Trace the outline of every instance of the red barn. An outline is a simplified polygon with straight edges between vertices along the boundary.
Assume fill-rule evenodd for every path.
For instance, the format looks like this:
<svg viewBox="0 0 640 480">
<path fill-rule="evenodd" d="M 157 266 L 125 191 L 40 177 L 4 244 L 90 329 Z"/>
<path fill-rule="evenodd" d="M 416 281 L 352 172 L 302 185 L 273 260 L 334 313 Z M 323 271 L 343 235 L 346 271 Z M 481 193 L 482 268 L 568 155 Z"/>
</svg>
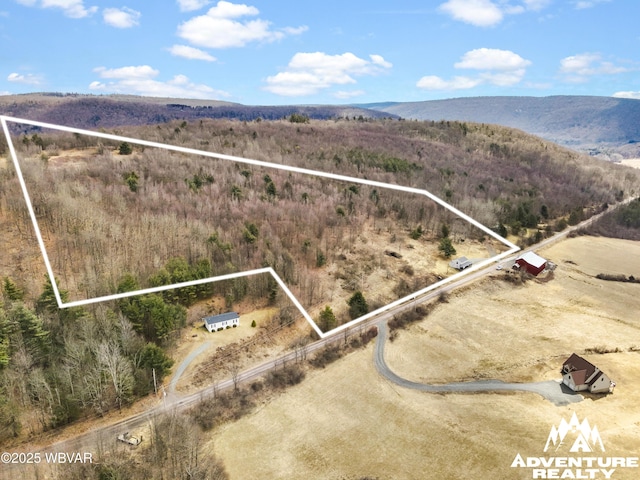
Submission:
<svg viewBox="0 0 640 480">
<path fill-rule="evenodd" d="M 547 262 L 545 259 L 532 252 L 526 252 L 515 260 L 515 264 L 519 266 L 520 269 L 523 269 L 535 276 L 539 274 L 545 269 Z"/>
</svg>

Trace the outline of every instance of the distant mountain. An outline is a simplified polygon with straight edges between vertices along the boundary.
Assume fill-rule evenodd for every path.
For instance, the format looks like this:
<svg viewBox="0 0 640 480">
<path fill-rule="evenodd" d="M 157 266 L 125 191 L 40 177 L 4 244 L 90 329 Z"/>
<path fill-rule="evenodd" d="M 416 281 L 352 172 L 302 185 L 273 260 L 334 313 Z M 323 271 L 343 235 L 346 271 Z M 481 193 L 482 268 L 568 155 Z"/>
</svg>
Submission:
<svg viewBox="0 0 640 480">
<path fill-rule="evenodd" d="M 640 100 L 589 96 L 511 97 L 473 97 L 417 102 L 383 102 L 355 105 L 313 105 L 253 106 L 221 101 L 146 97 L 127 95 L 94 95 L 51 93 L 30 93 L 32 94 L 0 96 L 0 114 L 64 125 L 91 129 L 164 123 L 174 120 L 192 121 L 205 118 L 223 118 L 250 121 L 260 118 L 267 120 L 283 119 L 294 113 L 305 115 L 312 119 L 353 118 L 379 118 L 384 117 L 441 121 L 464 121 L 495 124 L 516 128 L 566 146 L 593 154 L 604 154 L 612 158 L 620 154 L 626 157 L 640 157 Z"/>
<path fill-rule="evenodd" d="M 302 114 L 314 119 L 328 119 L 340 117 L 361 117 L 366 118 L 395 117 L 395 115 L 377 110 L 346 106 L 306 106 L 302 105 L 280 106 L 250 106 L 228 102 L 204 100 L 161 98 L 121 95 L 108 95 L 104 96 L 54 93 L 32 93 L 32 94 L 0 96 L 0 114 L 21 118 L 80 128 L 92 128 L 141 125 L 163 123 L 173 120 L 182 120 L 191 121 L 206 118 L 227 118 L 250 121 L 259 118 L 267 120 L 281 119 L 295 113 Z"/>
<path fill-rule="evenodd" d="M 407 119 L 465 121 L 496 124 L 517 128 L 563 145 L 582 150 L 597 150 L 607 147 L 615 147 L 619 150 L 628 145 L 640 144 L 640 100 L 609 97 L 583 96 L 517 97 L 504 96 L 502 97 L 475 97 L 415 102 L 393 102 L 364 105 L 360 106 L 398 115 Z"/>
</svg>

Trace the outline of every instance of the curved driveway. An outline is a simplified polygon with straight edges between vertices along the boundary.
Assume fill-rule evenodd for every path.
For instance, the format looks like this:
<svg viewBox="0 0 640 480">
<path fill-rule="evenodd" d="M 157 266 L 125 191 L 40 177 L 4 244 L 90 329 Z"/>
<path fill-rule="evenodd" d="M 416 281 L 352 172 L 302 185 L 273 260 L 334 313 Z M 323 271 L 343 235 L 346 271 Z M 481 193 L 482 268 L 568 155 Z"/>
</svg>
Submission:
<svg viewBox="0 0 640 480">
<path fill-rule="evenodd" d="M 374 350 L 374 363 L 378 372 L 389 381 L 404 388 L 433 393 L 474 393 L 508 391 L 519 391 L 532 392 L 540 395 L 546 399 L 559 406 L 582 401 L 583 397 L 565 387 L 560 383 L 552 380 L 543 382 L 525 383 L 508 383 L 497 380 L 488 380 L 465 382 L 459 382 L 437 385 L 418 383 L 400 377 L 389 368 L 384 358 L 384 349 L 387 338 L 387 321 L 380 321 L 378 325 L 378 333 Z"/>
<path fill-rule="evenodd" d="M 189 353 L 189 354 L 183 361 L 176 370 L 170 383 L 168 389 L 170 393 L 174 393 L 178 382 L 181 376 L 193 360 L 201 353 L 208 349 L 213 342 L 209 340 L 202 344 L 196 349 Z"/>
</svg>

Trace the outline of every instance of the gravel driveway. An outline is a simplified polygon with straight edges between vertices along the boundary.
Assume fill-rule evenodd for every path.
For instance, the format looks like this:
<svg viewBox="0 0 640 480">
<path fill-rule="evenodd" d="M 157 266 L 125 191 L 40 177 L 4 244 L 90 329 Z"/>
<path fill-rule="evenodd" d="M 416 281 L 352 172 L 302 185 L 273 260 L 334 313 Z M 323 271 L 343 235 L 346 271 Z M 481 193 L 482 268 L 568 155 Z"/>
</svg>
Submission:
<svg viewBox="0 0 640 480">
<path fill-rule="evenodd" d="M 457 382 L 437 385 L 418 383 L 400 377 L 389 368 L 384 359 L 384 349 L 387 338 L 387 324 L 385 320 L 378 324 L 378 332 L 374 352 L 374 363 L 377 370 L 381 375 L 393 383 L 402 387 L 432 393 L 474 393 L 508 391 L 522 391 L 536 393 L 558 406 L 583 401 L 583 396 L 570 390 L 558 381 L 549 381 L 529 383 L 508 383 L 498 380 L 486 380 L 466 382 Z"/>
</svg>

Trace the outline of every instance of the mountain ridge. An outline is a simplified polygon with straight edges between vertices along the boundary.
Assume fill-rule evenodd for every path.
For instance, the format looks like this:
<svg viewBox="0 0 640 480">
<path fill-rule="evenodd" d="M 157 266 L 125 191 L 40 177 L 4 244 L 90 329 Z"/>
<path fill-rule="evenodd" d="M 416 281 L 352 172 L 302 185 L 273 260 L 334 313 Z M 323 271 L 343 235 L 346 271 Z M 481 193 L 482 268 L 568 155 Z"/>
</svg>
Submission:
<svg viewBox="0 0 640 480">
<path fill-rule="evenodd" d="M 164 123 L 174 120 L 192 121 L 207 118 L 224 118 L 245 121 L 283 119 L 295 113 L 315 119 L 354 118 L 384 118 L 470 122 L 500 125 L 518 129 L 579 151 L 609 159 L 640 157 L 640 100 L 612 97 L 559 95 L 546 97 L 518 96 L 466 97 L 412 102 L 398 102 L 388 101 L 360 104 L 338 105 L 246 105 L 225 101 L 151 97 L 128 95 L 98 95 L 67 93 L 42 92 L 26 94 L 0 96 L 0 114 L 89 129 Z"/>
<path fill-rule="evenodd" d="M 372 104 L 373 108 L 408 119 L 440 121 L 468 121 L 501 125 L 519 129 L 566 146 L 591 153 L 600 153 L 603 148 L 632 154 L 639 151 L 637 144 L 640 143 L 640 100 L 613 97 L 556 95 L 545 97 L 527 97 L 501 96 L 485 97 L 464 97 L 440 100 L 432 100 L 416 102 L 392 102 Z"/>
<path fill-rule="evenodd" d="M 164 123 L 174 120 L 192 121 L 207 118 L 223 118 L 250 121 L 260 119 L 275 120 L 287 117 L 295 113 L 307 116 L 312 119 L 328 119 L 344 117 L 378 118 L 385 117 L 398 118 L 396 115 L 376 110 L 360 108 L 349 105 L 284 105 L 280 106 L 258 105 L 246 105 L 222 101 L 152 97 L 140 97 L 129 95 L 97 95 L 50 93 L 44 93 L 0 96 L 0 114 L 16 117 L 79 128 L 104 128 Z"/>
</svg>

